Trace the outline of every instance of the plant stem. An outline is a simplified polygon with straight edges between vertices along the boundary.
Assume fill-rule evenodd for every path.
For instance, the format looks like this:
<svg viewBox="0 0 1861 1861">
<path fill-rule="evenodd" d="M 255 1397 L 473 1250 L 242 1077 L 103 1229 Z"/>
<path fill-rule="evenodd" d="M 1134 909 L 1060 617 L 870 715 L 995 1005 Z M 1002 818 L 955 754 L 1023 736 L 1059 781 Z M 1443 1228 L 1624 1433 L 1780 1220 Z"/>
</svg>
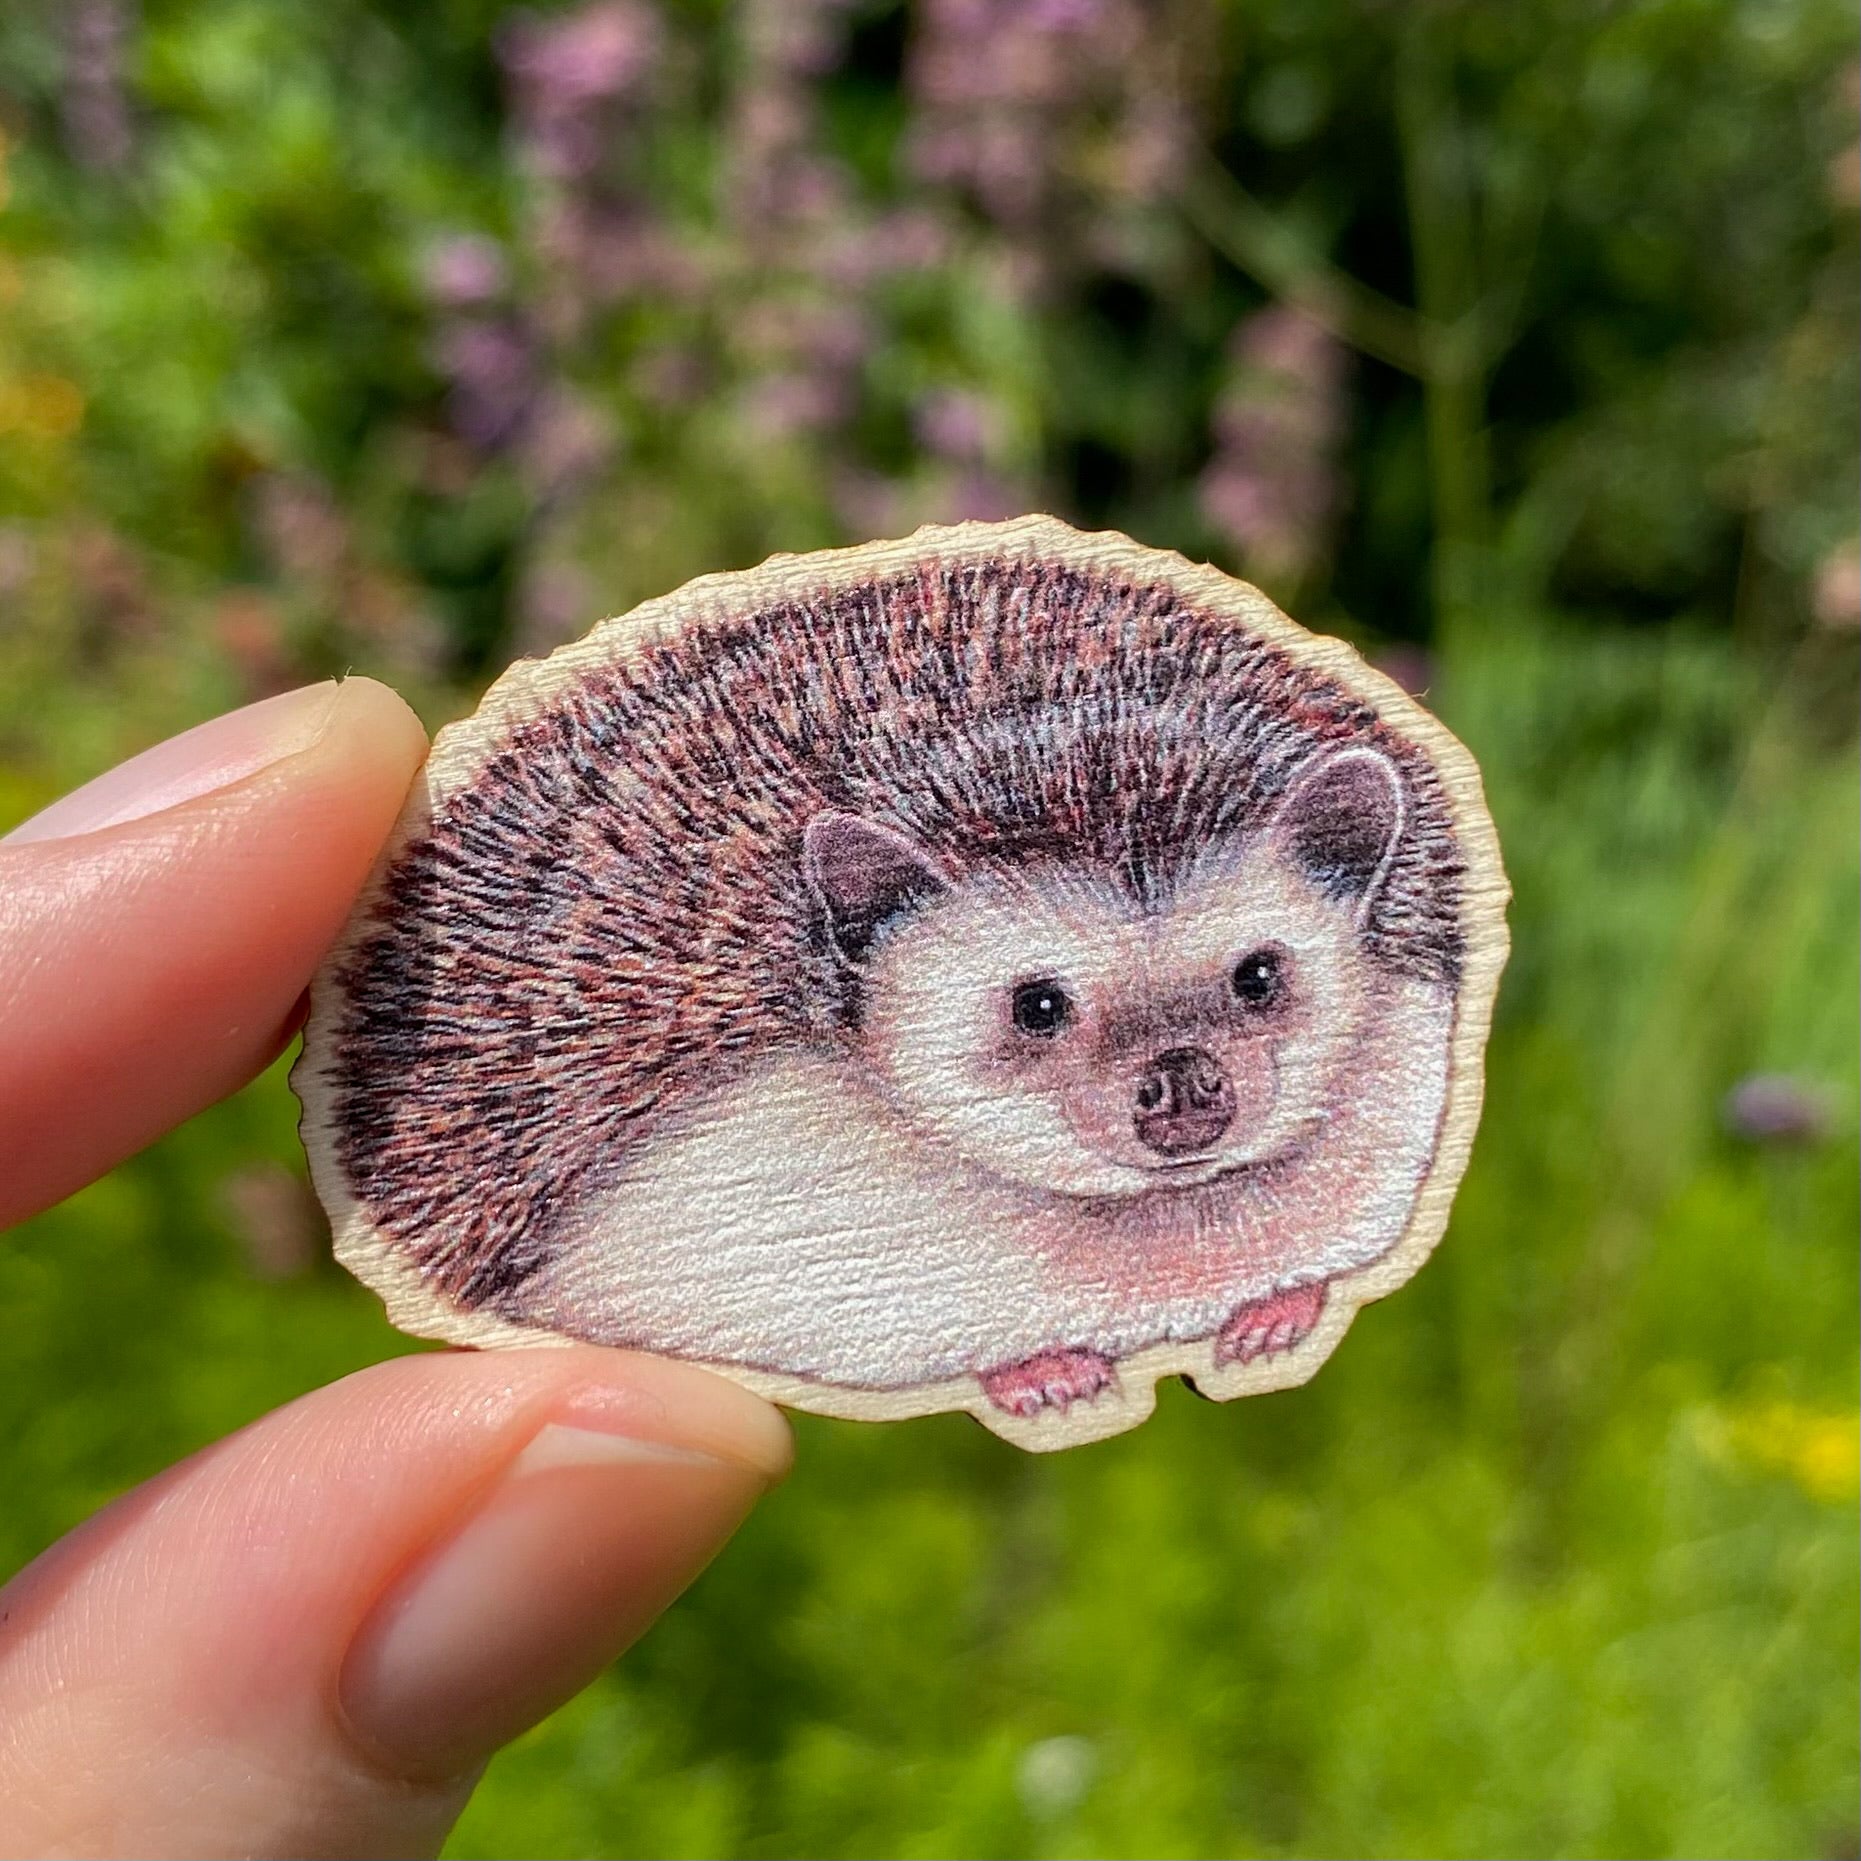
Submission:
<svg viewBox="0 0 1861 1861">
<path fill-rule="evenodd" d="M 1437 336 L 1416 313 L 1347 274 L 1311 248 L 1296 231 L 1211 158 L 1201 163 L 1184 185 L 1179 200 L 1192 226 L 1223 256 L 1279 299 L 1298 307 L 1341 342 L 1412 376 L 1424 377 Z"/>
<path fill-rule="evenodd" d="M 1471 187 L 1444 53 L 1424 25 L 1412 25 L 1401 38 L 1395 70 L 1396 113 L 1421 328 L 1427 333 L 1422 380 L 1434 542 L 1431 577 L 1437 648 L 1450 665 L 1483 618 L 1490 618 L 1487 558 L 1491 526 L 1490 469 L 1485 407 L 1488 365 L 1480 339 L 1481 307 Z"/>
</svg>

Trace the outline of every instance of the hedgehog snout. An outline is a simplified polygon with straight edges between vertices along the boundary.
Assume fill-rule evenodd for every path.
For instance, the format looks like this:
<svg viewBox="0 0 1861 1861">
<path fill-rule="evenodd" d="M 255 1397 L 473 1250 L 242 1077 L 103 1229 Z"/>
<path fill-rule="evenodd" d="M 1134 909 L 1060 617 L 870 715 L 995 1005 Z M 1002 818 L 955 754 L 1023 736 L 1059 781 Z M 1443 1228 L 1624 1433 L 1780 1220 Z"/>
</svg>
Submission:
<svg viewBox="0 0 1861 1861">
<path fill-rule="evenodd" d="M 1220 1063 L 1203 1047 L 1178 1047 L 1159 1054 L 1135 1080 L 1133 1127 L 1142 1144 L 1166 1158 L 1176 1158 L 1209 1148 L 1223 1136 L 1235 1118 L 1235 1091 Z"/>
</svg>

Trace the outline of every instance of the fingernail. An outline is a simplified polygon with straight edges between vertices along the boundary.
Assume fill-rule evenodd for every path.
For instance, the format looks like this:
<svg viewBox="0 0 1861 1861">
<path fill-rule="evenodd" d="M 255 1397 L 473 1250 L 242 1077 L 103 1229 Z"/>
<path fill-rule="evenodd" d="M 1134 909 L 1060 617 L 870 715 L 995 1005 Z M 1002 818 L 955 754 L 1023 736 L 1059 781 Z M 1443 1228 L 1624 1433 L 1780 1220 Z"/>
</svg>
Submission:
<svg viewBox="0 0 1861 1861">
<path fill-rule="evenodd" d="M 708 1563 L 773 1477 L 773 1472 L 696 1448 L 616 1433 L 578 1416 L 545 1425 L 456 1531 L 400 1581 L 364 1624 L 345 1660 L 339 1687 L 340 1708 L 358 1741 L 401 1775 L 438 1780 L 458 1776 L 577 1692 L 632 1643 Z"/>
<path fill-rule="evenodd" d="M 313 744 L 323 732 L 338 701 L 340 686 L 333 680 L 274 696 L 207 722 L 152 747 L 48 806 L 3 837 L 6 844 L 71 838 L 146 817 L 229 786 Z"/>
</svg>

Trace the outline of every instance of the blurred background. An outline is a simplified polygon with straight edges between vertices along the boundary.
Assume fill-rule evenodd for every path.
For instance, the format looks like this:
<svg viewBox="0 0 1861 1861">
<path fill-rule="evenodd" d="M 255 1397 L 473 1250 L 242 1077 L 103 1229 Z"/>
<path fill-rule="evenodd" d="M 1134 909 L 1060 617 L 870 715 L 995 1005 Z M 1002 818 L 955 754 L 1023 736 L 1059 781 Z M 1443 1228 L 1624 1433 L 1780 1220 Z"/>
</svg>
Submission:
<svg viewBox="0 0 1861 1861">
<path fill-rule="evenodd" d="M 490 0 L 10 0 L 0 13 L 0 828 L 123 755 L 222 708 L 350 666 L 397 683 L 436 726 L 502 667 L 694 574 L 950 519 L 1047 510 L 1217 561 L 1361 648 L 1429 702 L 1481 757 L 1518 895 L 1484 1128 L 1448 1239 L 1419 1281 L 1371 1311 L 1309 1388 L 1215 1409 L 1172 1385 L 1142 1432 L 1052 1459 L 1026 1458 L 958 1416 L 876 1429 L 801 1419 L 798 1474 L 625 1666 L 494 1764 L 452 1847 L 467 1855 L 1816 1855 L 1861 1854 L 1856 1818 L 1857 224 L 1861 74 L 1846 0 L 612 0 L 524 11 Z M 407 1346 L 329 1260 L 277 1072 L 0 1248 L 0 1562 L 14 1567 L 123 1486 L 310 1385 Z"/>
</svg>

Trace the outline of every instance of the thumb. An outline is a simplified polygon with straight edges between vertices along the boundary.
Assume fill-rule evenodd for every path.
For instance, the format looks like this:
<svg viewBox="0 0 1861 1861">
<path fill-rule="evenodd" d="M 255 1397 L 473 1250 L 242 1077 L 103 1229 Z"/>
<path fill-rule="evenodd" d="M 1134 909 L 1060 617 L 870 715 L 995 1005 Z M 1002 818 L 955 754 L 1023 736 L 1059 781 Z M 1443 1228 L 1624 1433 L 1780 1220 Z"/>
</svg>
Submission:
<svg viewBox="0 0 1861 1861">
<path fill-rule="evenodd" d="M 697 1573 L 789 1460 L 788 1430 L 773 1408 L 694 1367 L 595 1349 L 409 1356 L 371 1369 L 292 1404 L 126 1496 L 48 1552 L 0 1592 L 0 1854 L 399 1855 L 436 1853 L 488 1755 L 592 1679 Z"/>
<path fill-rule="evenodd" d="M 200 726 L 107 773 L 0 839 L 0 1228 L 51 1204 L 258 1073 L 286 1044 L 301 992 L 350 908 L 416 774 L 426 743 L 417 719 L 389 689 L 364 678 L 282 694 Z"/>
</svg>

